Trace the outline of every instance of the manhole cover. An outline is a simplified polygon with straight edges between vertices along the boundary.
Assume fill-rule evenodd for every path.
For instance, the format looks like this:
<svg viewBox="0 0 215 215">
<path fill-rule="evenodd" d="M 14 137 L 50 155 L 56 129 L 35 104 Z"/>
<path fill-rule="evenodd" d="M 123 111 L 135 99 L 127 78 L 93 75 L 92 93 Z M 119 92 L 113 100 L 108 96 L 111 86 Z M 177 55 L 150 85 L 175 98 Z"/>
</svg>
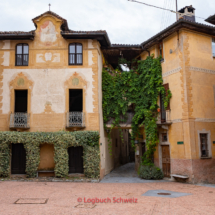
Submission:
<svg viewBox="0 0 215 215">
<path fill-rule="evenodd" d="M 22 199 L 18 199 L 14 204 L 46 204 L 48 201 L 48 199 L 40 198 L 20 198 Z"/>
<path fill-rule="evenodd" d="M 156 193 L 159 195 L 172 195 L 169 193 Z"/>
</svg>

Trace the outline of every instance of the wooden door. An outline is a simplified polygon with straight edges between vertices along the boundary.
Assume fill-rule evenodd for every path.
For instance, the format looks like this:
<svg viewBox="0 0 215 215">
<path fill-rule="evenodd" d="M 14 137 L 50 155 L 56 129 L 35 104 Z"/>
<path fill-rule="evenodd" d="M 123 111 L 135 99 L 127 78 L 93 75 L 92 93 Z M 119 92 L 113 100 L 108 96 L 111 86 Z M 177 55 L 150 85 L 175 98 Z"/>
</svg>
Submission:
<svg viewBox="0 0 215 215">
<path fill-rule="evenodd" d="M 81 147 L 69 147 L 68 151 L 69 155 L 69 173 L 83 173 L 83 147 L 79 146 Z"/>
<path fill-rule="evenodd" d="M 170 177 L 170 153 L 169 146 L 162 146 L 162 166 L 163 172 L 165 177 Z"/>
<path fill-rule="evenodd" d="M 26 152 L 24 148 L 23 144 L 19 143 L 21 144 L 12 144 L 12 155 L 11 170 L 11 174 L 26 174 L 25 170 L 26 168 Z"/>
</svg>

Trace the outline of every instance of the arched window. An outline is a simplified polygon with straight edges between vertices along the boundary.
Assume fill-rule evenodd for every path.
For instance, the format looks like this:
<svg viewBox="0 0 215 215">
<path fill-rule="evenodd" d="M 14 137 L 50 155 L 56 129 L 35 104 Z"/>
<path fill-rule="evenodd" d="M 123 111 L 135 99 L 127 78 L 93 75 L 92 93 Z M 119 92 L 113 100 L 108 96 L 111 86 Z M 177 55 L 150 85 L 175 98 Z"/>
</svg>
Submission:
<svg viewBox="0 0 215 215">
<path fill-rule="evenodd" d="M 73 43 L 69 45 L 69 65 L 82 65 L 83 63 L 83 53 L 82 44 L 77 43 Z"/>
<path fill-rule="evenodd" d="M 18 44 L 16 47 L 16 66 L 28 66 L 29 52 L 29 48 L 28 44 Z"/>
</svg>

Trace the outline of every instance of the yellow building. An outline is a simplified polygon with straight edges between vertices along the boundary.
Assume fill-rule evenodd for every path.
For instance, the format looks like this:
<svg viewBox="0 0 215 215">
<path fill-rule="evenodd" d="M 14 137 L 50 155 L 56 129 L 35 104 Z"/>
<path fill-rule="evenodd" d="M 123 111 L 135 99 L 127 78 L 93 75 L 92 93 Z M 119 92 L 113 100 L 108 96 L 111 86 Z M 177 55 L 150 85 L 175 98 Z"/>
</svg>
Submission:
<svg viewBox="0 0 215 215">
<path fill-rule="evenodd" d="M 67 20 L 52 12 L 49 11 L 33 19 L 36 30 L 29 32 L 0 32 L 0 131 L 25 131 L 32 132 L 41 131 L 45 132 L 85 130 L 100 131 L 100 142 L 101 162 L 100 167 L 102 178 L 104 174 L 105 164 L 105 146 L 103 122 L 102 109 L 102 98 L 101 79 L 103 63 L 101 47 L 106 47 L 111 45 L 106 31 L 91 31 L 85 32 L 73 31 L 68 28 Z M 42 144 L 40 151 L 40 164 L 38 170 L 50 170 L 54 169 L 54 145 Z M 12 161 L 11 171 L 13 174 L 13 163 Z M 15 152 L 23 149 L 14 149 Z M 20 173 L 15 170 L 14 173 Z"/>
<path fill-rule="evenodd" d="M 118 130 L 112 133 L 112 144 L 114 156 L 109 156 L 107 135 L 104 129 L 102 110 L 102 78 L 103 58 L 115 68 L 118 63 L 118 58 L 123 57 L 129 60 L 136 58 L 144 59 L 153 53 L 155 57 L 162 55 L 162 62 L 163 84 L 172 91 L 172 96 L 168 110 L 161 109 L 161 113 L 158 120 L 159 142 L 154 157 L 154 163 L 163 170 L 165 176 L 186 179 L 190 182 L 215 182 L 215 36 L 215 27 L 201 24 L 195 22 L 195 9 L 190 6 L 180 10 L 180 19 L 166 29 L 139 45 L 117 45 L 111 44 L 105 31 L 99 31 L 81 32 L 69 30 L 67 21 L 53 12 L 49 11 L 33 19 L 37 30 L 29 32 L 0 32 L 0 131 L 39 131 L 52 132 L 62 130 L 72 131 L 79 130 L 89 130 L 100 131 L 100 179 L 120 164 L 120 155 L 124 163 L 128 162 L 129 146 L 129 130 L 132 122 L 122 125 L 125 143 L 120 142 Z M 40 153 L 40 164 L 38 170 L 53 169 L 55 164 L 53 159 L 54 149 L 51 145 L 43 144 Z M 141 142 L 135 152 L 136 168 L 140 164 L 144 148 L 144 128 L 142 128 Z M 215 17 L 211 16 L 206 20 L 214 25 Z"/>
</svg>

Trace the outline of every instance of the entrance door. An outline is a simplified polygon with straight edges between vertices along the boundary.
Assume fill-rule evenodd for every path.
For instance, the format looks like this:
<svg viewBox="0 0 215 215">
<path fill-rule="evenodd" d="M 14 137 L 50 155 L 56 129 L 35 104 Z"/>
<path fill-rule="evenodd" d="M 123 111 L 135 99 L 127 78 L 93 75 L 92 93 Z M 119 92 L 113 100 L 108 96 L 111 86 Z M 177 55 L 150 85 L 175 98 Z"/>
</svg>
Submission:
<svg viewBox="0 0 215 215">
<path fill-rule="evenodd" d="M 170 153 L 169 146 L 162 146 L 162 166 L 163 172 L 165 177 L 170 177 Z"/>
<path fill-rule="evenodd" d="M 83 173 L 83 147 L 79 146 L 81 147 L 69 147 L 68 151 L 69 155 L 69 173 Z"/>
<path fill-rule="evenodd" d="M 26 162 L 26 152 L 24 148 L 23 144 L 19 143 L 21 144 L 12 144 L 12 157 L 11 170 L 11 174 L 25 174 Z"/>
</svg>

